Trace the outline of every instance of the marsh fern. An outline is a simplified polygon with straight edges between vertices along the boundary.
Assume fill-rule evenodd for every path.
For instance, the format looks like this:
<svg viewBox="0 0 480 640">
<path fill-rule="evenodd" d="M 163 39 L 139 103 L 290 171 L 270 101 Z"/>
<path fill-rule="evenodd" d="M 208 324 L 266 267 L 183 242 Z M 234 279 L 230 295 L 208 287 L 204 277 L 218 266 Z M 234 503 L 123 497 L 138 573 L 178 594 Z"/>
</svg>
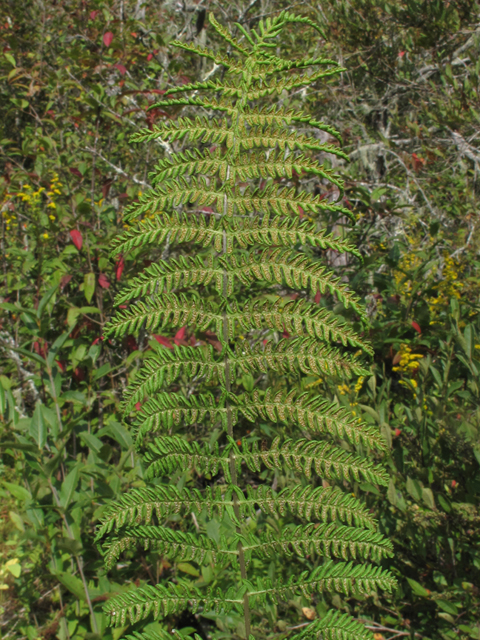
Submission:
<svg viewBox="0 0 480 640">
<path fill-rule="evenodd" d="M 156 584 L 128 590 L 108 600 L 104 609 L 112 625 L 127 626 L 152 617 L 157 620 L 186 610 L 213 618 L 235 610 L 243 617 L 245 638 L 257 638 L 256 624 L 263 607 L 301 596 L 309 600 L 320 592 L 337 592 L 351 597 L 394 588 L 395 579 L 374 563 L 391 554 L 391 543 L 376 531 L 376 521 L 351 489 L 353 481 L 385 486 L 387 473 L 373 461 L 370 452 L 385 448 L 378 431 L 323 397 L 316 386 L 303 385 L 301 380 L 366 375 L 359 354 L 371 355 L 370 345 L 352 328 L 364 320 L 363 306 L 342 280 L 321 262 L 327 251 L 359 255 L 347 241 L 321 228 L 325 215 L 344 220 L 352 213 L 342 206 L 343 182 L 321 159 L 332 155 L 345 159 L 336 129 L 302 112 L 280 106 L 288 94 L 343 71 L 335 61 L 321 57 L 290 60 L 277 56 L 279 36 L 284 27 L 317 28 L 309 19 L 284 11 L 274 18 L 259 21 L 256 30 L 237 26 L 242 35 L 238 41 L 210 15 L 211 25 L 227 45 L 228 54 L 217 53 L 177 40 L 172 45 L 213 61 L 225 74 L 171 89 L 158 106 L 173 113 L 187 106 L 187 115 L 166 120 L 133 136 L 135 142 L 158 140 L 171 152 L 159 160 L 151 177 L 153 187 L 126 211 L 127 230 L 114 242 L 113 255 L 159 248 L 164 256 L 133 278 L 115 300 L 122 308 L 104 331 L 112 339 L 139 332 L 151 337 L 162 331 L 176 334 L 177 340 L 150 341 L 142 366 L 124 394 L 123 408 L 146 464 L 146 486 L 133 489 L 108 506 L 97 534 L 108 568 L 115 565 L 122 553 L 143 549 L 156 551 L 173 561 L 212 567 L 232 579 L 225 589 L 218 581 L 188 581 L 178 576 Z M 344 614 L 332 612 L 308 625 L 296 637 L 351 640 L 371 637 L 363 625 Z M 306 177 L 328 185 L 338 196 L 336 202 L 302 188 Z M 268 560 L 281 558 L 289 566 L 287 576 L 268 574 Z M 163 634 L 135 632 L 131 639 L 158 640 Z M 219 524 L 216 536 L 205 524 L 212 520 Z M 275 479 L 283 473 L 280 490 Z"/>
</svg>

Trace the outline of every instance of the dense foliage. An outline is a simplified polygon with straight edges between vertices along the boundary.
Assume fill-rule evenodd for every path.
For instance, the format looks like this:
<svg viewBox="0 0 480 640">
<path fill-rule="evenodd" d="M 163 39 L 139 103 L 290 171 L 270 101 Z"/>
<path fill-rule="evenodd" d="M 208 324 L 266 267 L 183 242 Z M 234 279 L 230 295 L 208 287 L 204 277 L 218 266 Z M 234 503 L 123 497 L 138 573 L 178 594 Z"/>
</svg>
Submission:
<svg viewBox="0 0 480 640">
<path fill-rule="evenodd" d="M 122 1 L 9 2 L 0 4 L 2 168 L 1 197 L 2 234 L 1 407 L 2 497 L 0 563 L 2 634 L 10 638 L 117 638 L 124 630 L 108 631 L 102 607 L 111 594 L 158 582 L 160 578 L 189 580 L 200 588 L 224 583 L 230 570 L 211 566 L 200 574 L 192 562 L 173 562 L 153 550 L 127 557 L 107 574 L 94 543 L 95 529 L 111 497 L 145 486 L 145 468 L 133 449 L 131 431 L 121 420 L 120 405 L 124 388 L 135 376 L 150 345 L 144 337 L 127 336 L 120 345 L 100 338 L 119 286 L 146 266 L 144 255 L 109 258 L 113 238 L 124 228 L 124 206 L 135 202 L 150 184 L 147 168 L 164 156 L 163 147 L 154 141 L 146 145 L 130 145 L 129 134 L 184 113 L 148 109 L 166 90 L 207 76 L 212 67 L 187 53 L 172 53 L 167 44 L 175 38 L 216 49 L 220 43 L 206 20 L 205 9 L 213 11 L 222 24 L 256 26 L 251 16 L 277 14 L 283 2 L 186 6 Z M 480 613 L 478 531 L 479 520 L 478 377 L 480 362 L 477 251 L 478 140 L 479 8 L 475 2 L 396 2 L 392 0 L 331 2 L 302 4 L 302 12 L 323 25 L 324 37 L 315 39 L 300 30 L 285 34 L 281 47 L 295 56 L 326 54 L 346 67 L 339 81 L 281 99 L 285 108 L 299 108 L 318 120 L 336 124 L 352 162 L 334 162 L 345 183 L 344 205 L 358 216 L 354 232 L 364 262 L 327 253 L 329 264 L 366 302 L 371 324 L 368 336 L 375 350 L 369 374 L 335 384 L 313 375 L 298 391 L 315 391 L 381 429 L 390 449 L 379 461 L 387 465 L 390 478 L 387 493 L 366 481 L 351 488 L 379 518 L 381 532 L 394 543 L 394 557 L 382 564 L 399 579 L 395 594 L 356 601 L 339 594 L 291 597 L 286 606 L 269 604 L 259 611 L 262 637 L 291 637 L 303 616 L 305 627 L 332 607 L 362 620 L 380 638 L 480 638 Z M 243 634 L 240 616 L 230 614 L 214 621 L 184 614 L 169 617 L 167 627 L 219 637 Z M 189 344 L 190 332 L 165 329 L 156 342 L 167 346 Z M 325 192 L 325 184 L 314 176 L 292 176 L 293 183 L 314 194 Z M 266 568 L 271 579 L 288 573 L 289 565 L 276 558 Z M 343 222 L 325 215 L 326 230 L 341 234 Z M 253 394 L 257 379 L 244 375 L 238 383 Z M 193 477 L 180 475 L 173 479 L 180 490 Z M 207 524 L 193 516 L 187 534 Z M 275 474 L 274 489 L 285 487 L 285 475 Z M 216 337 L 207 333 L 200 340 L 215 347 Z M 162 623 L 149 623 L 152 631 L 163 629 Z"/>
</svg>

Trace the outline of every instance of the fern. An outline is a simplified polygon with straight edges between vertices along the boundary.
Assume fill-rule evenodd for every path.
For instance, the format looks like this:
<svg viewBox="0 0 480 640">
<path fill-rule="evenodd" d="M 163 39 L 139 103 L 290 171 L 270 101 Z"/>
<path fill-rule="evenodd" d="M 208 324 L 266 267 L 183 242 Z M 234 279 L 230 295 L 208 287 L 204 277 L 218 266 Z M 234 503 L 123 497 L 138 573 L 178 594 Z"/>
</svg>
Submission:
<svg viewBox="0 0 480 640">
<path fill-rule="evenodd" d="M 173 87 L 157 107 L 202 109 L 202 114 L 171 119 L 136 134 L 132 140 L 145 143 L 160 138 L 170 143 L 175 153 L 159 160 L 150 176 L 153 188 L 125 211 L 126 230 L 113 243 L 111 256 L 169 245 L 173 257 L 156 261 L 134 277 L 114 301 L 122 307 L 103 332 L 114 340 L 135 332 L 175 331 L 186 326 L 195 346 L 175 345 L 169 350 L 151 339 L 140 369 L 124 393 L 122 409 L 131 422 L 137 448 L 146 463 L 145 486 L 132 489 L 106 508 L 97 535 L 108 569 L 114 566 L 122 554 L 141 548 L 181 561 L 214 566 L 225 576 L 237 575 L 230 584 L 210 586 L 178 580 L 130 589 L 111 598 L 104 607 L 111 624 L 123 626 L 177 614 L 186 608 L 201 614 L 239 612 L 244 616 L 246 639 L 255 640 L 255 616 L 268 603 L 277 604 L 298 596 L 310 599 L 314 594 L 335 591 L 353 597 L 396 588 L 391 573 L 373 564 L 392 554 L 391 544 L 378 531 L 374 517 L 348 487 L 354 481 L 386 486 L 389 476 L 369 455 L 386 447 L 377 430 L 316 393 L 296 391 L 303 375 L 329 378 L 368 374 L 357 360 L 358 354 L 372 355 L 371 347 L 356 330 L 365 317 L 362 305 L 340 278 L 325 266 L 322 252 L 333 251 L 361 258 L 355 247 L 322 227 L 323 212 L 335 220 L 353 217 L 342 205 L 343 181 L 317 154 L 348 158 L 336 144 L 294 129 L 317 129 L 340 141 L 336 129 L 297 110 L 269 104 L 268 99 L 337 75 L 342 69 L 332 60 L 320 57 L 288 61 L 273 54 L 281 31 L 290 23 L 321 29 L 307 18 L 284 11 L 248 31 L 239 24 L 240 38 L 235 38 L 210 15 L 211 26 L 234 53 L 226 55 L 179 41 L 172 45 L 225 67 L 225 77 Z M 363 625 L 344 614 L 330 612 L 294 637 L 330 640 L 370 639 Z M 281 556 L 299 566 L 288 580 L 280 576 L 274 581 L 252 566 Z M 329 184 L 336 195 L 336 202 L 302 188 L 304 177 Z M 129 640 L 164 640 L 167 632 L 135 632 Z M 280 472 L 286 485 L 278 492 L 261 481 Z M 220 532 L 212 537 L 204 525 L 215 518 Z M 189 531 L 187 515 L 194 514 L 197 531 Z M 194 485 L 202 476 L 202 490 Z"/>
</svg>

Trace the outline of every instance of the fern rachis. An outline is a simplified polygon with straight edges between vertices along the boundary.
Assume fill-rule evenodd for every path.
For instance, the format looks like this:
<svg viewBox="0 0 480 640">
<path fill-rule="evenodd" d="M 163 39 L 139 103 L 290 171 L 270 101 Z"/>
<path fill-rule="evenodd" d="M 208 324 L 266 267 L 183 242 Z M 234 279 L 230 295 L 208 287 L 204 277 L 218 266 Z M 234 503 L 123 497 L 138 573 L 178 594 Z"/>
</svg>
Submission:
<svg viewBox="0 0 480 640">
<path fill-rule="evenodd" d="M 235 609 L 243 615 L 246 638 L 256 638 L 254 608 L 332 589 L 351 596 L 394 587 L 396 582 L 389 572 L 369 564 L 391 554 L 391 544 L 376 531 L 376 523 L 363 503 L 344 489 L 354 480 L 386 485 L 387 473 L 368 458 L 369 451 L 385 448 L 377 431 L 315 393 L 295 391 L 301 374 L 318 376 L 365 375 L 355 352 L 371 353 L 371 348 L 343 317 L 312 301 L 318 293 L 342 303 L 344 311 L 359 322 L 365 317 L 360 302 L 322 261 L 322 252 L 330 250 L 359 256 L 354 246 L 321 228 L 322 213 L 350 217 L 350 212 L 341 205 L 301 189 L 303 175 L 330 183 L 342 198 L 343 182 L 314 155 L 321 153 L 347 158 L 336 144 L 319 142 L 313 135 L 295 132 L 295 124 L 316 129 L 340 139 L 334 128 L 294 109 L 265 104 L 266 99 L 339 73 L 336 62 L 322 57 L 291 61 L 270 53 L 282 29 L 291 23 L 317 28 L 310 20 L 284 11 L 247 32 L 240 24 L 242 43 L 210 16 L 212 26 L 236 53 L 227 57 L 180 41 L 172 44 L 225 66 L 224 80 L 209 80 L 173 88 L 160 106 L 203 108 L 203 114 L 170 120 L 133 136 L 140 143 L 160 138 L 174 147 L 176 152 L 158 162 L 150 177 L 154 187 L 126 211 L 127 229 L 113 244 L 112 256 L 169 243 L 177 249 L 172 259 L 157 261 L 134 278 L 115 301 L 124 308 L 106 327 L 105 333 L 114 338 L 140 331 L 174 330 L 186 326 L 196 335 L 195 346 L 161 347 L 152 340 L 141 369 L 123 396 L 123 409 L 127 418 L 136 406 L 133 428 L 137 446 L 144 449 L 146 480 L 155 479 L 155 485 L 134 489 L 107 508 L 97 537 L 107 536 L 103 546 L 107 566 L 112 566 L 123 552 L 140 547 L 201 565 L 213 562 L 239 574 L 231 586 L 206 588 L 183 580 L 135 589 L 113 597 L 104 608 L 113 624 L 135 623 L 152 615 L 157 619 L 188 609 L 208 615 Z M 370 637 L 364 627 L 344 614 L 329 614 L 310 626 L 310 635 L 333 640 Z M 286 581 L 252 573 L 252 559 L 265 560 L 283 555 L 304 568 Z M 199 531 L 182 530 L 169 525 L 190 513 L 200 520 Z M 286 486 L 279 491 L 262 484 L 262 480 L 284 470 Z M 216 517 L 218 535 L 207 534 L 205 522 Z M 194 486 L 197 476 L 214 483 L 202 490 Z M 163 634 L 134 634 L 140 640 L 159 640 Z M 181 254 L 186 244 L 197 246 L 195 257 Z M 267 517 L 284 522 L 281 532 L 275 532 Z M 252 381 L 250 390 L 242 390 L 242 376 Z M 206 336 L 213 336 L 217 348 L 207 345 Z M 325 486 L 314 486 L 319 475 Z M 181 479 L 180 488 L 168 481 Z M 253 519 L 259 530 L 248 528 Z"/>
</svg>

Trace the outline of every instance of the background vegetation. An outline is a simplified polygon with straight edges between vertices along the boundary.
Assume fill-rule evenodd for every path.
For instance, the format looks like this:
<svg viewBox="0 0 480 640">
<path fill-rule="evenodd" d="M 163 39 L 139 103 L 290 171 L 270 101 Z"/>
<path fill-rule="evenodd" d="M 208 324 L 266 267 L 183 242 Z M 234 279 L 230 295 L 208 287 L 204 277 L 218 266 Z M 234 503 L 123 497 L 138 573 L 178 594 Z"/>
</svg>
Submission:
<svg viewBox="0 0 480 640">
<path fill-rule="evenodd" d="M 95 527 L 108 498 L 144 483 L 142 464 L 134 453 L 128 426 L 120 421 L 119 402 L 128 379 L 136 373 L 149 337 L 126 338 L 121 346 L 101 339 L 102 327 L 113 312 L 113 299 L 119 285 L 137 272 L 147 257 L 108 259 L 111 240 L 123 227 L 122 210 L 149 186 L 148 170 L 164 152 L 160 145 L 131 145 L 128 136 L 160 119 L 180 115 L 147 108 L 170 87 L 206 76 L 212 68 L 187 54 L 168 49 L 169 40 L 180 37 L 216 47 L 214 35 L 204 27 L 206 10 L 225 23 L 244 22 L 285 8 L 283 1 L 175 3 L 171 2 L 51 0 L 0 3 L 0 78 L 2 273 L 0 315 L 0 446 L 1 450 L 0 597 L 2 638 L 119 638 L 123 630 L 106 629 L 101 606 L 110 595 L 134 584 L 154 584 L 160 575 L 188 577 L 199 585 L 229 581 L 213 567 L 201 573 L 190 563 L 173 563 L 153 552 L 123 562 L 107 575 L 93 541 Z M 332 253 L 329 262 L 367 302 L 375 353 L 370 376 L 350 384 L 311 379 L 304 383 L 380 427 L 390 447 L 384 459 L 391 477 L 387 495 L 368 485 L 358 486 L 396 548 L 394 558 L 383 564 L 397 575 L 400 587 L 393 596 L 354 602 L 339 596 L 293 601 L 263 610 L 265 639 L 287 637 L 332 606 L 363 619 L 380 638 L 480 638 L 479 543 L 480 448 L 478 444 L 480 351 L 478 250 L 479 136 L 480 8 L 476 2 L 463 1 L 327 0 L 294 5 L 324 26 L 325 40 L 292 33 L 290 42 L 281 43 L 296 56 L 320 48 L 348 68 L 339 81 L 292 97 L 313 115 L 337 126 L 352 161 L 335 166 L 348 183 L 344 203 L 358 214 L 351 239 L 359 245 L 365 261 L 342 261 Z M 232 615 L 213 624 L 203 616 L 169 618 L 167 627 L 217 638 L 242 636 L 241 621 Z M 200 341 L 186 329 L 156 338 L 164 347 Z M 280 560 L 269 567 L 270 575 L 287 570 Z M 324 192 L 322 181 L 312 181 L 307 188 Z M 249 391 L 257 381 L 245 378 L 242 383 Z M 191 477 L 177 477 L 172 482 L 195 482 Z"/>
</svg>

